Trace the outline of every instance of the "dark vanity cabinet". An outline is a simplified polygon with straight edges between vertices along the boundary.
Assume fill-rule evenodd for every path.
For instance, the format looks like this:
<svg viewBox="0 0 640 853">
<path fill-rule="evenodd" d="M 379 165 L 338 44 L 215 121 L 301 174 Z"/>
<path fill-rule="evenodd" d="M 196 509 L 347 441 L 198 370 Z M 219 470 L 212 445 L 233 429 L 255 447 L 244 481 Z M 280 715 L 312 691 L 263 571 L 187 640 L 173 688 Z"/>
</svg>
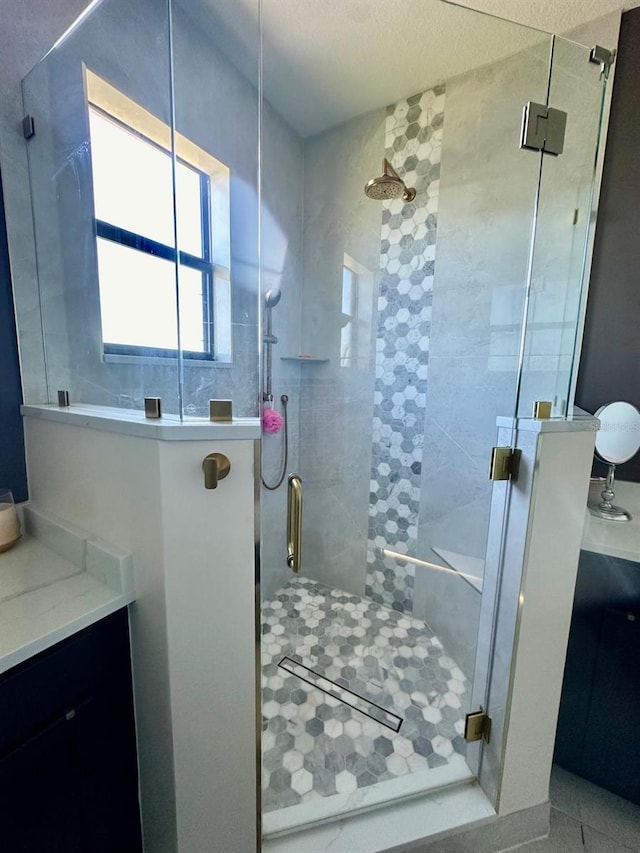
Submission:
<svg viewBox="0 0 640 853">
<path fill-rule="evenodd" d="M 138 798 L 138 781 L 127 611 L 122 609 L 0 676 L 0 850 L 7 853 L 136 853 L 142 850 Z"/>
<path fill-rule="evenodd" d="M 640 804 L 640 563 L 582 550 L 579 565 L 556 740 L 555 761 L 564 768 L 633 802 Z"/>
</svg>

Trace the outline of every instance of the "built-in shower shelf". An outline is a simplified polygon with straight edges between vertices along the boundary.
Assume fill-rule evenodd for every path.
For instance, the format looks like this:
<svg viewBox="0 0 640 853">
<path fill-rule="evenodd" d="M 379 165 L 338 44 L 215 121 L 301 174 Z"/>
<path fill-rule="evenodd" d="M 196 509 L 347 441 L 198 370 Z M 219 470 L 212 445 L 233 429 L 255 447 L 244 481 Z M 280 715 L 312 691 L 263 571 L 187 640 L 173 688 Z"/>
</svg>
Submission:
<svg viewBox="0 0 640 853">
<path fill-rule="evenodd" d="M 327 363 L 331 360 L 328 358 L 321 358 L 313 356 L 307 356 L 301 355 L 299 356 L 282 356 L 280 360 L 287 361 L 291 361 L 301 363 L 309 363 L 316 364 L 323 363 Z"/>
</svg>

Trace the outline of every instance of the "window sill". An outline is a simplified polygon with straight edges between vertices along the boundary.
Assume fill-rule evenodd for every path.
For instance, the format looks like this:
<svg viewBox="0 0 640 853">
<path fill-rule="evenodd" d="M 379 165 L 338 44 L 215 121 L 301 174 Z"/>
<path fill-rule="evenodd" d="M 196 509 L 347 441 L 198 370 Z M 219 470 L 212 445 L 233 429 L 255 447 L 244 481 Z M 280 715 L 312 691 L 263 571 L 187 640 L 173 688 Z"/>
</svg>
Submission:
<svg viewBox="0 0 640 853">
<path fill-rule="evenodd" d="M 113 353 L 105 353 L 102 357 L 103 362 L 109 364 L 125 364 L 134 365 L 139 367 L 143 366 L 164 366 L 177 367 L 178 363 L 178 358 L 111 354 Z M 183 358 L 183 364 L 188 368 L 198 367 L 208 369 L 228 369 L 232 368 L 233 364 L 231 360 L 212 359 L 214 360 Z"/>
</svg>

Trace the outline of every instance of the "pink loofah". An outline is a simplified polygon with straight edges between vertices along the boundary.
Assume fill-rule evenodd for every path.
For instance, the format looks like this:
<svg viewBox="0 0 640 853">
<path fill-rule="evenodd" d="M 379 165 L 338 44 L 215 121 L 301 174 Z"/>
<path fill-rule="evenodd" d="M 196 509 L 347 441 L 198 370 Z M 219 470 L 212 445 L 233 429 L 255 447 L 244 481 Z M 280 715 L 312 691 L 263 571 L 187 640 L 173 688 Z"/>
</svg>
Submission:
<svg viewBox="0 0 640 853">
<path fill-rule="evenodd" d="M 265 408 L 262 415 L 262 427 L 264 432 L 268 434 L 273 434 L 279 432 L 283 425 L 284 420 L 281 414 L 272 408 Z"/>
</svg>

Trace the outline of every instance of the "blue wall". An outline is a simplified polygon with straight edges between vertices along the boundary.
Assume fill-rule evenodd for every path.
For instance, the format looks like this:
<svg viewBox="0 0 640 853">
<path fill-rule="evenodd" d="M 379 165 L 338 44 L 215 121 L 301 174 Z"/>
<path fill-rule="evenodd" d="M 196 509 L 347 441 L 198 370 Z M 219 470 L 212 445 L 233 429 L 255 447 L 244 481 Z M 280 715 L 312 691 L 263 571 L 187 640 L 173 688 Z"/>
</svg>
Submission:
<svg viewBox="0 0 640 853">
<path fill-rule="evenodd" d="M 599 406 L 617 400 L 625 400 L 640 408 L 640 293 L 637 280 L 640 261 L 638 190 L 640 181 L 640 12 L 637 8 L 623 13 L 615 76 L 595 240 L 584 336 L 576 394 L 577 406 L 594 413 Z M 640 453 L 631 460 L 616 468 L 616 479 L 640 482 Z M 605 467 L 596 462 L 593 473 L 605 474 Z"/>
<path fill-rule="evenodd" d="M 2 187 L 0 178 L 0 488 L 11 488 L 16 501 L 23 501 L 27 499 L 27 484 L 22 419 L 19 412 L 19 407 L 22 401 L 14 310 L 10 274 L 4 208 L 2 201 Z"/>
</svg>

